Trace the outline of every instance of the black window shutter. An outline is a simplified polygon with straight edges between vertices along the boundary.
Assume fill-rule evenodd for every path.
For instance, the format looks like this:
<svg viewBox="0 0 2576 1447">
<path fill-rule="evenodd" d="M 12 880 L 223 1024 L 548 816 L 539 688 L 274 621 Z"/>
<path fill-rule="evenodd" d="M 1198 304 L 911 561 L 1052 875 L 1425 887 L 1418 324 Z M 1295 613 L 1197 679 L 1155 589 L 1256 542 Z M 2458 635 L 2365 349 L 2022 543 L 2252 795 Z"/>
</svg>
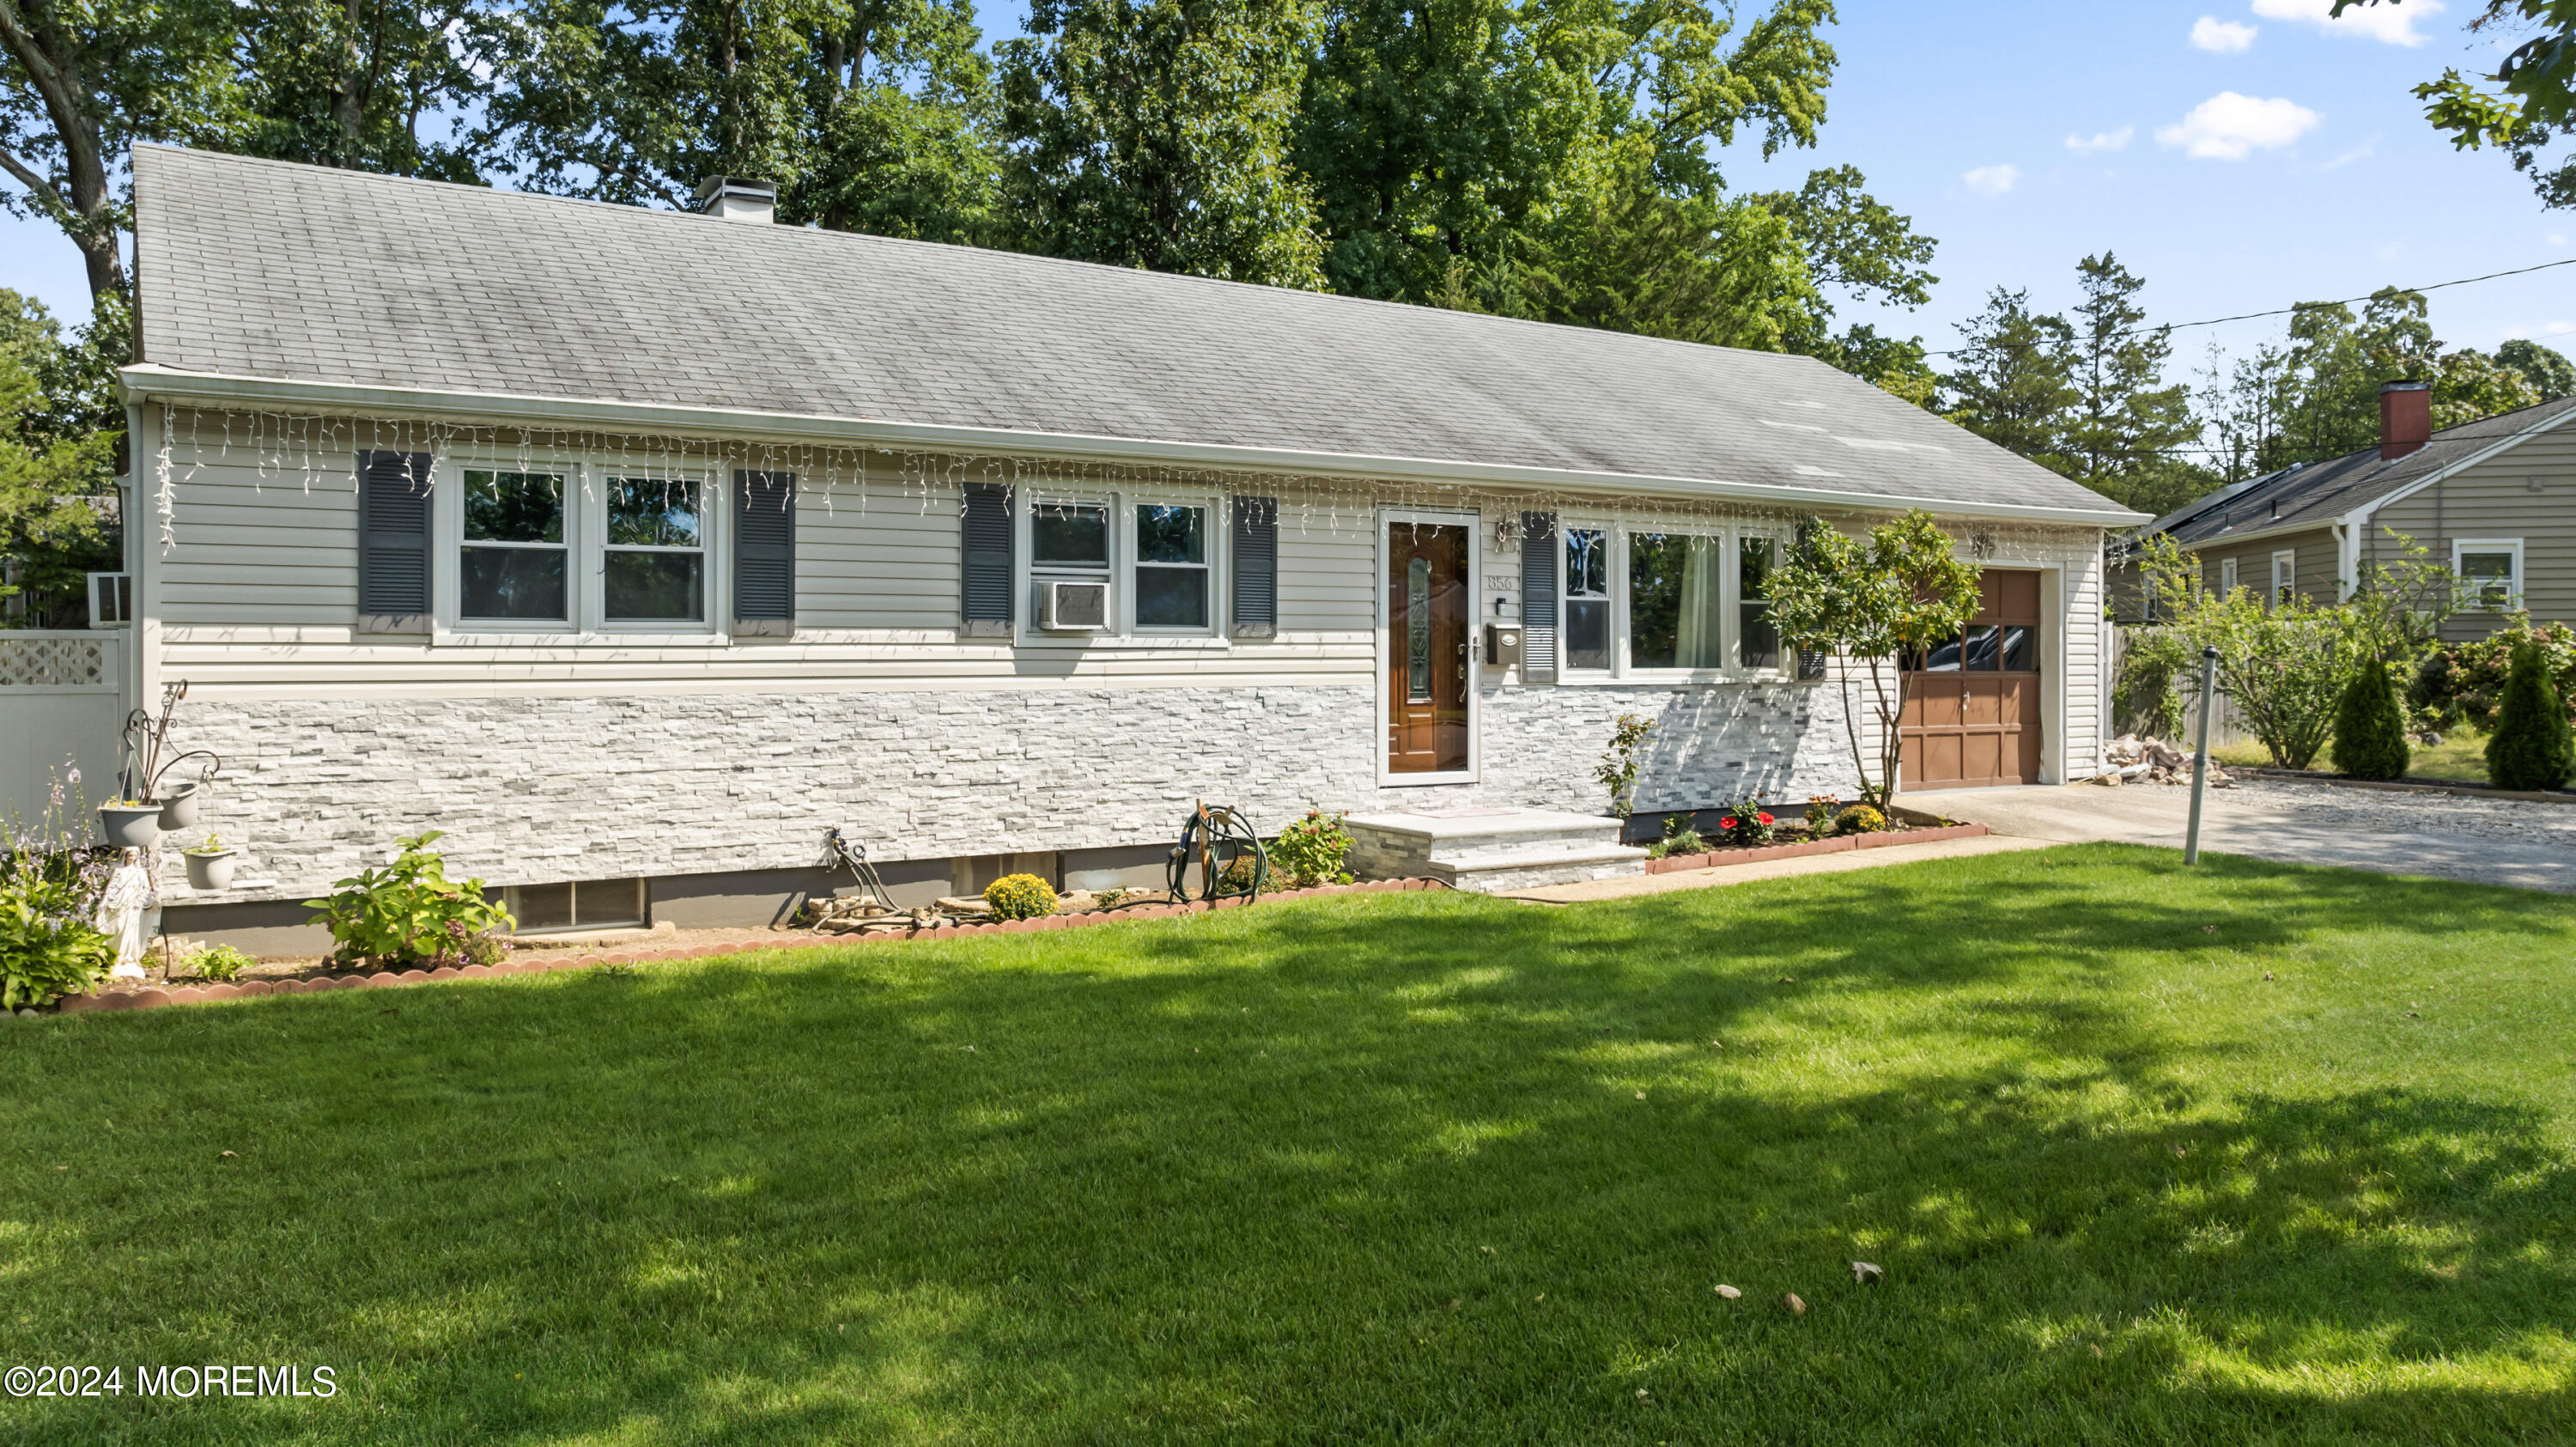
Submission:
<svg viewBox="0 0 2576 1447">
<path fill-rule="evenodd" d="M 961 528 L 964 633 L 971 636 L 1011 636 L 1015 619 L 1013 578 L 1015 567 L 1013 491 L 1007 484 L 971 483 L 966 485 Z"/>
<path fill-rule="evenodd" d="M 359 514 L 358 609 L 361 631 L 425 631 L 431 608 L 432 555 L 430 546 L 432 459 L 431 454 L 365 450 L 358 454 Z"/>
<path fill-rule="evenodd" d="M 740 622 L 792 622 L 795 617 L 795 476 L 791 472 L 739 470 L 734 475 L 733 534 L 734 538 L 733 617 Z"/>
<path fill-rule="evenodd" d="M 1523 628 L 1522 680 L 1526 683 L 1554 683 L 1557 678 L 1559 552 L 1555 514 L 1525 511 L 1522 515 L 1522 593 L 1521 613 Z"/>
<path fill-rule="evenodd" d="M 1239 496 L 1233 499 L 1232 540 L 1232 635 L 1241 638 L 1274 638 L 1277 633 L 1277 568 L 1278 506 L 1276 498 Z"/>
</svg>

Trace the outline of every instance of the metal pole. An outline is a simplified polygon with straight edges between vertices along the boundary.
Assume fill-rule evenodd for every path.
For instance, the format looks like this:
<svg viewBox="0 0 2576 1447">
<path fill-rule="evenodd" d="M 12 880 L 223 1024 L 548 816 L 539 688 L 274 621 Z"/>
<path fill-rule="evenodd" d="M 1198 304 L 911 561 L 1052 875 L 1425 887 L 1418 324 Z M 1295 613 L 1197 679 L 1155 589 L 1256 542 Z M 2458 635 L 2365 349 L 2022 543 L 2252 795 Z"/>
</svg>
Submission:
<svg viewBox="0 0 2576 1447">
<path fill-rule="evenodd" d="M 2184 861 L 2186 865 L 2196 865 L 2198 859 L 2204 799 L 2210 765 L 2210 731 L 2215 692 L 2215 672 L 2219 653 L 2214 646 L 2204 646 L 2200 687 L 2200 711 Z"/>
</svg>

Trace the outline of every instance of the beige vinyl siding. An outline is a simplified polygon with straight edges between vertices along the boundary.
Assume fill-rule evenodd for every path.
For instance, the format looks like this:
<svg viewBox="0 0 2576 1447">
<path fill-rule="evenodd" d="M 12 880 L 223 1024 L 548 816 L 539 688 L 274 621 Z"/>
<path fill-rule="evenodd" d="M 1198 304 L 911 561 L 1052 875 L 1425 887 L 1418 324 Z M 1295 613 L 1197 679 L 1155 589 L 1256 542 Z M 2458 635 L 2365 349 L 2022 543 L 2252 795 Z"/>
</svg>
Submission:
<svg viewBox="0 0 2576 1447">
<path fill-rule="evenodd" d="M 2317 603 L 2329 605 L 2339 602 L 2336 566 L 2337 544 L 2331 528 L 2318 528 L 2246 541 L 2220 540 L 2193 550 L 2200 563 L 2203 586 L 2214 591 L 2219 586 L 2224 558 L 2237 558 L 2238 585 L 2264 597 L 2269 591 L 2273 553 L 2285 550 L 2295 550 L 2294 581 L 2299 591 Z"/>
<path fill-rule="evenodd" d="M 2576 429 L 2560 427 L 2381 508 L 2371 519 L 2363 544 L 2363 562 L 2395 560 L 2399 546 L 2381 529 L 2391 529 L 2429 547 L 2433 558 L 2448 563 L 2455 539 L 2522 539 L 2523 599 L 2536 620 L 2576 622 Z M 2482 636 L 2503 621 L 2502 615 L 2480 612 L 2459 615 L 2445 631 L 2447 636 L 2464 639 Z"/>
</svg>

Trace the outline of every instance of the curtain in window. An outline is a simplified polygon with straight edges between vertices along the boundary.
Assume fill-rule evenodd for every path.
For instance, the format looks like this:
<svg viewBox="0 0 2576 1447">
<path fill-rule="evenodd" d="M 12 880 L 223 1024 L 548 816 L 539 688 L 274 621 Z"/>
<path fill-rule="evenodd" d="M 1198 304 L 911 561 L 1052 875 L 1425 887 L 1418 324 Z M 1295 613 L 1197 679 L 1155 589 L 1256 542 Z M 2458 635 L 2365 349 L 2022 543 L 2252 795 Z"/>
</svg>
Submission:
<svg viewBox="0 0 2576 1447">
<path fill-rule="evenodd" d="M 1722 605 L 1720 586 L 1721 539 L 1706 537 L 1690 537 L 1684 569 L 1677 646 L 1680 667 L 1713 670 L 1725 666 L 1721 633 Z"/>
</svg>

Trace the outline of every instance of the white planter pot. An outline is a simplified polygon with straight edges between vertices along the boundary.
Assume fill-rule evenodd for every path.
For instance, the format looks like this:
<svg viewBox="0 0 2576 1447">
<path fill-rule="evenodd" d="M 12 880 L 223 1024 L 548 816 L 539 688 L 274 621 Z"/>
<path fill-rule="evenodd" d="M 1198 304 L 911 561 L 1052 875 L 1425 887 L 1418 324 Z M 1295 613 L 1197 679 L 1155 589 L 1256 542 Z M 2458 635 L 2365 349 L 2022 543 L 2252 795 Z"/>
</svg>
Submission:
<svg viewBox="0 0 2576 1447">
<path fill-rule="evenodd" d="M 221 890 L 231 887 L 237 860 L 237 851 L 225 850 L 217 853 L 188 852 L 183 854 L 190 888 L 201 890 Z"/>
<path fill-rule="evenodd" d="M 175 786 L 159 802 L 161 806 L 160 830 L 172 834 L 193 827 L 199 823 L 203 796 L 199 783 L 187 782 Z"/>
<path fill-rule="evenodd" d="M 156 803 L 132 807 L 101 807 L 97 810 L 105 843 L 116 848 L 152 848 L 160 832 L 161 808 Z"/>
</svg>

